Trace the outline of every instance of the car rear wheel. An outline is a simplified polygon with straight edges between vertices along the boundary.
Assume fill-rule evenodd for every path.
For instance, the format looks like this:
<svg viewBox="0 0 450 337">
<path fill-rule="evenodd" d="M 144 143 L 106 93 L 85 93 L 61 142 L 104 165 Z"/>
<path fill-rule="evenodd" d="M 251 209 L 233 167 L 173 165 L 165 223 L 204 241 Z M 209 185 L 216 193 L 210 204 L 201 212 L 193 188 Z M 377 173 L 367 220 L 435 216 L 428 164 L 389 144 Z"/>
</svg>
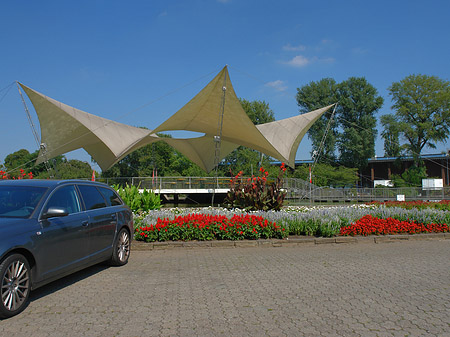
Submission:
<svg viewBox="0 0 450 337">
<path fill-rule="evenodd" d="M 110 262 L 110 264 L 118 266 L 125 265 L 128 261 L 130 252 L 131 241 L 129 232 L 124 228 L 119 231 L 114 244 L 112 256 Z"/>
<path fill-rule="evenodd" d="M 13 254 L 4 259 L 0 266 L 0 278 L 1 286 L 0 293 L 1 297 L 0 306 L 0 317 L 7 318 L 15 315 L 21 312 L 27 305 L 31 288 L 30 268 L 28 262 L 24 256 L 20 254 Z"/>
</svg>

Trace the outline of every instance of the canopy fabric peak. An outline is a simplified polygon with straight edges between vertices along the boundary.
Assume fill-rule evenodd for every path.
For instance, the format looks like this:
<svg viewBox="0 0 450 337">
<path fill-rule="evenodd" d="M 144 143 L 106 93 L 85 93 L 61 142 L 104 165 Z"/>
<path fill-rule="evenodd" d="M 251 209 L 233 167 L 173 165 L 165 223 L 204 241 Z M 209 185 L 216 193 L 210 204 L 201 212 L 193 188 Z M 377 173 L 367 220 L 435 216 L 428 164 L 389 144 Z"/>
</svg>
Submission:
<svg viewBox="0 0 450 337">
<path fill-rule="evenodd" d="M 303 137 L 316 120 L 333 105 L 312 111 L 308 113 L 264 124 L 254 125 L 243 109 L 235 93 L 226 66 L 221 72 L 184 106 L 154 130 L 139 128 L 120 123 L 91 114 L 57 101 L 19 83 L 33 104 L 39 119 L 41 131 L 41 143 L 46 145 L 40 149 L 37 164 L 59 155 L 81 148 L 87 151 L 103 170 L 108 169 L 128 154 L 146 145 L 156 141 L 164 141 L 187 157 L 205 171 L 211 171 L 216 164 L 240 145 L 254 149 L 286 163 L 293 168 L 297 149 Z M 157 137 L 156 132 L 183 130 L 205 133 L 202 137 L 183 139 Z M 218 138 L 220 149 L 218 158 L 216 149 Z M 218 122 L 223 117 L 222 123 Z"/>
</svg>

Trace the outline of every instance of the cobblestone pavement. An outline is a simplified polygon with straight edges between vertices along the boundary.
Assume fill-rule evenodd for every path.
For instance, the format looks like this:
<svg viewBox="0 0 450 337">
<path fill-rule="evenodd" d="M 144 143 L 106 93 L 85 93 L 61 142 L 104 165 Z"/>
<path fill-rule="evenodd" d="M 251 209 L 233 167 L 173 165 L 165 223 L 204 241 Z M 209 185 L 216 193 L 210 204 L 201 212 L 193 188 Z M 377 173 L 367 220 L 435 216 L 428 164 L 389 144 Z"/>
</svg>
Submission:
<svg viewBox="0 0 450 337">
<path fill-rule="evenodd" d="M 34 291 L 29 307 L 20 315 L 0 322 L 0 336 L 421 336 L 450 336 L 450 240 L 433 240 L 386 243 L 305 245 L 293 247 L 215 248 L 179 248 L 145 251 L 133 251 L 128 265 L 120 267 L 95 266 Z"/>
</svg>

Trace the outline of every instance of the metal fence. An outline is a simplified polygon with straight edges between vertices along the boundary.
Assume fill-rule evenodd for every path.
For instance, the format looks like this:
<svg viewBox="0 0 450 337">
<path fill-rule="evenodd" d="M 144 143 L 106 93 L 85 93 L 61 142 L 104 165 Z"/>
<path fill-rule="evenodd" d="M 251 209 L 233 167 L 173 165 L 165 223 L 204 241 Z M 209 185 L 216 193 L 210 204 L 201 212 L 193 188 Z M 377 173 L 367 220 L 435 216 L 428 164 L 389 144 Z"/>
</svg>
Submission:
<svg viewBox="0 0 450 337">
<path fill-rule="evenodd" d="M 382 201 L 394 201 L 399 200 L 404 201 L 421 200 L 425 201 L 430 200 L 437 200 L 450 199 L 450 187 L 444 187 L 439 189 L 431 190 L 413 187 L 403 188 L 339 188 L 317 187 L 310 190 L 297 190 L 287 189 L 288 193 L 287 199 L 295 203 L 305 201 L 326 203 L 359 202 Z"/>
<path fill-rule="evenodd" d="M 417 187 L 399 188 L 341 188 L 319 187 L 300 179 L 292 178 L 285 178 L 283 182 L 283 187 L 287 193 L 286 199 L 291 203 L 319 202 L 324 203 L 362 202 L 379 201 L 403 200 L 407 201 L 416 200 L 437 200 L 450 199 L 450 187 L 436 188 L 434 190 Z M 111 185 L 124 185 L 126 184 L 138 186 L 142 188 L 158 190 L 165 189 L 175 190 L 180 189 L 225 189 L 230 187 L 230 177 L 121 177 L 119 178 L 102 178 L 96 179 Z M 241 177 L 241 181 L 246 181 L 249 177 Z"/>
<path fill-rule="evenodd" d="M 125 185 L 125 184 L 137 186 L 141 188 L 158 190 L 165 189 L 222 189 L 230 187 L 230 177 L 151 177 L 121 177 L 119 178 L 101 178 L 96 180 L 107 183 L 109 185 Z"/>
</svg>

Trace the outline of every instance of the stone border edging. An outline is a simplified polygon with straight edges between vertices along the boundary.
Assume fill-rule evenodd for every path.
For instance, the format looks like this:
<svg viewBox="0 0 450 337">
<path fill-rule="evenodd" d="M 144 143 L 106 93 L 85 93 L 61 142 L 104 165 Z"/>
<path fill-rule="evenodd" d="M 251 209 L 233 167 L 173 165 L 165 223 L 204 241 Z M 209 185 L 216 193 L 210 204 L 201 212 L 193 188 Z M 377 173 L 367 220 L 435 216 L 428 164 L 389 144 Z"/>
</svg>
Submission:
<svg viewBox="0 0 450 337">
<path fill-rule="evenodd" d="M 249 240 L 238 240 L 234 241 L 228 240 L 200 241 L 178 241 L 156 242 L 148 243 L 134 240 L 132 244 L 132 250 L 139 251 L 163 249 L 186 248 L 213 248 L 218 247 L 223 248 L 246 247 L 290 247 L 307 245 L 330 244 L 369 243 L 384 243 L 413 240 L 437 240 L 450 239 L 450 232 L 445 233 L 436 233 L 414 234 L 410 235 L 406 234 L 378 236 L 374 235 L 370 236 L 341 236 L 326 238 L 322 237 L 292 236 L 285 239 L 271 239 Z"/>
</svg>

